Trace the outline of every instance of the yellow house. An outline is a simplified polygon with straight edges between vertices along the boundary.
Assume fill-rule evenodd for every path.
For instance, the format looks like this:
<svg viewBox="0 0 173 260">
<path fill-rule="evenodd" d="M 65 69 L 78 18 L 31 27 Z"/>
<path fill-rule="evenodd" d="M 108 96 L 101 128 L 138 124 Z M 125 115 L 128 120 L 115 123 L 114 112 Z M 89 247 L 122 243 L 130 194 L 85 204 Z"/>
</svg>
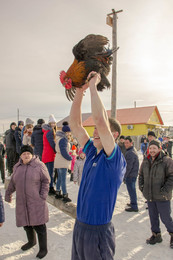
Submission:
<svg viewBox="0 0 173 260">
<path fill-rule="evenodd" d="M 147 134 L 149 130 L 153 130 L 156 134 L 157 136 L 159 133 L 159 129 L 163 126 L 163 122 L 160 114 L 158 110 L 157 106 L 150 106 L 146 107 L 141 107 L 122 109 L 118 109 L 117 112 L 117 119 L 120 123 L 122 127 L 122 135 L 127 136 L 129 135 L 135 137 L 143 135 L 147 135 Z M 82 115 L 82 119 L 83 125 L 87 131 L 90 137 L 92 137 L 94 129 L 94 121 L 93 121 L 91 113 L 85 113 L 83 114 Z M 57 123 L 58 127 L 62 127 L 62 122 L 64 121 L 68 121 L 70 117 L 67 117 Z M 110 117 L 110 110 L 106 111 Z"/>
</svg>

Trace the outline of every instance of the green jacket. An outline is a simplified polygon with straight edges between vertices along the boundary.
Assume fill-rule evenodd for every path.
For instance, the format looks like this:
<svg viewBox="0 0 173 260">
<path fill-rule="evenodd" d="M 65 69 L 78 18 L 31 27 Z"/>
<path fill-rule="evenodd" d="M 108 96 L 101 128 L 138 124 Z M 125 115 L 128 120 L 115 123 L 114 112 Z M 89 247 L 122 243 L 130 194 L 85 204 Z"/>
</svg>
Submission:
<svg viewBox="0 0 173 260">
<path fill-rule="evenodd" d="M 144 159 L 141 165 L 139 172 L 139 188 L 143 194 L 147 201 L 162 201 L 171 200 L 172 196 L 173 182 L 173 160 L 166 155 L 162 150 L 153 162 L 152 161 L 150 155 Z"/>
</svg>

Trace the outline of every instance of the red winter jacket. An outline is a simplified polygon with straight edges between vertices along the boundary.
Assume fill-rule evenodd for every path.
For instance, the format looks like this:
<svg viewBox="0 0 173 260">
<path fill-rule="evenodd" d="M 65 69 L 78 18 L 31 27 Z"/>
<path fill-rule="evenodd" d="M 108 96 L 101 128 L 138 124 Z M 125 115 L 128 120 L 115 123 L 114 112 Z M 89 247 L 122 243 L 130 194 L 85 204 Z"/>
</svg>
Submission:
<svg viewBox="0 0 173 260">
<path fill-rule="evenodd" d="M 53 162 L 55 159 L 55 153 L 56 155 L 55 148 L 55 142 L 53 137 L 53 133 L 52 129 L 49 125 L 45 124 L 45 126 L 44 124 L 42 128 L 43 134 L 43 147 L 42 160 L 44 163 Z"/>
</svg>

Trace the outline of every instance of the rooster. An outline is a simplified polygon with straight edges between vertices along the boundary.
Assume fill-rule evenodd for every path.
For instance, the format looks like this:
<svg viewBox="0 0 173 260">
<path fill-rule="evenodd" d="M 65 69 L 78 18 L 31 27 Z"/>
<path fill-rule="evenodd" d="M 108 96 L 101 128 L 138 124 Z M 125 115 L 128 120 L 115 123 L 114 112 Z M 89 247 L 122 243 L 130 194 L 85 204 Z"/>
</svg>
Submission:
<svg viewBox="0 0 173 260">
<path fill-rule="evenodd" d="M 67 71 L 68 72 L 62 71 L 60 73 L 60 80 L 65 88 L 65 92 L 68 100 L 73 100 L 75 93 L 75 89 L 81 87 L 89 81 L 90 79 L 87 82 L 87 76 L 91 71 L 95 71 L 101 75 L 101 80 L 97 87 L 97 91 L 101 91 L 106 88 L 110 88 L 110 83 L 106 77 L 110 71 L 110 66 L 113 59 L 112 55 L 114 50 L 105 47 L 109 41 L 105 36 L 91 34 L 87 36 L 74 46 L 72 51 L 74 55 L 74 61 Z"/>
</svg>

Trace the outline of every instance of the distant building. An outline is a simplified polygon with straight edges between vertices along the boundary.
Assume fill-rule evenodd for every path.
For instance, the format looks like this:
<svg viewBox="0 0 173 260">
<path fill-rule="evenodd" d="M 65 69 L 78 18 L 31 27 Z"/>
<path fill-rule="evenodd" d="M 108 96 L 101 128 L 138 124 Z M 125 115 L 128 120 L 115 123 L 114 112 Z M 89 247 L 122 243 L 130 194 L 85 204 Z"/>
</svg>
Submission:
<svg viewBox="0 0 173 260">
<path fill-rule="evenodd" d="M 157 106 L 149 106 L 147 107 L 141 107 L 122 109 L 118 109 L 117 112 L 117 120 L 121 123 L 122 129 L 122 135 L 128 136 L 128 135 L 132 136 L 137 148 L 139 147 L 139 139 L 141 135 L 147 135 L 147 134 L 149 130 L 153 130 L 156 134 L 158 137 L 160 132 L 163 127 L 164 124 L 158 109 Z M 83 125 L 87 131 L 90 136 L 91 137 L 92 137 L 94 129 L 94 121 L 93 121 L 91 113 L 83 113 L 82 115 L 82 119 Z M 62 122 L 65 121 L 69 121 L 69 116 L 58 122 L 58 127 L 62 127 Z M 109 109 L 107 112 L 109 117 L 111 113 Z"/>
</svg>

